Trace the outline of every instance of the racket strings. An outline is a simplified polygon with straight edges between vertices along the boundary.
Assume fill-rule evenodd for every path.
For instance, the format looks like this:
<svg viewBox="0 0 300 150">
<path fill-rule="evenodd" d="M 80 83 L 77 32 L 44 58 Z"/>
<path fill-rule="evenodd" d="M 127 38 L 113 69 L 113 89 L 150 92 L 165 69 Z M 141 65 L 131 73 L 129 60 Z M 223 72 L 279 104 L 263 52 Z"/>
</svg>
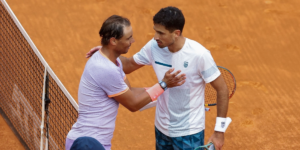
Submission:
<svg viewBox="0 0 300 150">
<path fill-rule="evenodd" d="M 228 88 L 229 93 L 229 97 L 231 97 L 233 93 L 235 88 L 235 84 L 234 79 L 231 73 L 228 71 L 224 69 L 220 69 L 223 77 Z"/>
<path fill-rule="evenodd" d="M 212 88 L 211 84 L 206 84 L 205 91 L 205 104 L 211 104 L 216 103 L 217 94 L 213 87 Z"/>
<path fill-rule="evenodd" d="M 228 92 L 229 96 L 230 99 L 233 95 L 235 91 L 236 86 L 234 77 L 230 71 L 222 67 L 218 67 L 225 82 L 228 88 Z M 210 85 L 212 84 L 206 84 L 205 91 L 205 104 L 210 105 L 215 105 L 217 102 L 217 93 L 215 89 Z"/>
</svg>

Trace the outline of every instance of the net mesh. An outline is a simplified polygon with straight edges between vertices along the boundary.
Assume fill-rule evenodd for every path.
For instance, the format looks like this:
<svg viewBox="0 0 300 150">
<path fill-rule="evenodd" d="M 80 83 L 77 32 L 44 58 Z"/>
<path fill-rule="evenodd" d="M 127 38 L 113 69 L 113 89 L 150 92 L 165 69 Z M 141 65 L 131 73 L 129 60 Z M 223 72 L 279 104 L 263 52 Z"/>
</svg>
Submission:
<svg viewBox="0 0 300 150">
<path fill-rule="evenodd" d="M 67 133 L 69 132 L 72 126 L 76 121 L 78 116 L 78 113 L 69 100 L 59 87 L 54 79 L 49 75 L 49 97 L 51 101 L 50 105 L 49 106 L 49 135 L 50 141 L 49 148 L 52 149 L 65 149 L 64 144 L 65 146 L 65 141 Z"/>
<path fill-rule="evenodd" d="M 42 99 L 43 93 L 44 73 L 45 67 L 33 50 L 12 18 L 4 6 L 1 0 L 0 5 L 0 63 L 0 106 L 1 108 L 9 119 L 13 126 L 27 145 L 29 149 L 35 150 L 40 149 L 41 130 L 40 128 L 42 120 Z M 47 72 L 48 80 L 48 95 L 51 101 L 49 105 L 49 149 L 64 149 L 65 141 L 66 136 L 71 127 L 75 122 L 78 114 L 75 108 L 50 74 Z"/>
<path fill-rule="evenodd" d="M 218 67 L 219 71 L 220 69 L 221 74 L 224 79 L 228 89 L 229 97 L 230 98 L 232 97 L 235 91 L 236 85 L 235 80 L 233 74 L 226 69 L 222 67 Z M 215 89 L 210 85 L 212 84 L 206 84 L 205 91 L 205 104 L 210 105 L 215 105 L 217 102 L 217 93 Z"/>
</svg>

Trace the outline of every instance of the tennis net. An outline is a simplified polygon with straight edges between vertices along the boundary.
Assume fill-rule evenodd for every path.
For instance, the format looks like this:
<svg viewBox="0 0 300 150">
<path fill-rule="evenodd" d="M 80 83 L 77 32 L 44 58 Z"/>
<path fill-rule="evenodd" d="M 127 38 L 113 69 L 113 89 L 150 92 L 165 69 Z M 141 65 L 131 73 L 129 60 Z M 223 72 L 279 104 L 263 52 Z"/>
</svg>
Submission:
<svg viewBox="0 0 300 150">
<path fill-rule="evenodd" d="M 5 0 L 0 0 L 0 84 L 0 106 L 1 108 L 29 149 L 35 150 L 46 147 L 49 149 L 65 149 L 65 139 L 68 132 L 75 122 L 78 115 L 78 105 L 74 100 L 48 65 L 12 11 Z M 48 107 L 44 107 L 45 100 L 50 100 Z M 48 139 L 48 145 L 47 143 L 45 139 Z M 44 116 L 48 114 L 48 120 L 46 116 Z"/>
</svg>

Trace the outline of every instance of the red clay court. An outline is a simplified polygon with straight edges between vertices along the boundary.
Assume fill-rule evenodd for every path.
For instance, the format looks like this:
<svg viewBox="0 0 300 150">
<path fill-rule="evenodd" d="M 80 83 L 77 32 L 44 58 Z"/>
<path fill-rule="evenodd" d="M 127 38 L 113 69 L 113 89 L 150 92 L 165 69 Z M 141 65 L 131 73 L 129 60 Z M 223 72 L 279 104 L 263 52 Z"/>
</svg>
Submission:
<svg viewBox="0 0 300 150">
<path fill-rule="evenodd" d="M 138 0 L 92 0 L 88 1 L 78 0 L 69 1 L 63 0 L 7 0 L 7 2 L 45 59 L 66 88 L 76 101 L 79 82 L 86 62 L 85 54 L 93 47 L 100 44 L 98 32 L 104 20 L 111 15 L 115 14 L 129 18 L 133 27 L 135 42 L 125 56 L 131 56 L 140 50 L 142 46 L 154 36 L 152 17 L 160 8 L 168 6 L 175 6 L 182 10 L 187 21 L 183 30 L 183 36 L 197 41 L 210 50 L 217 64 L 226 67 L 234 74 L 237 81 L 237 90 L 230 102 L 228 115 L 233 120 L 225 135 L 225 144 L 223 149 L 228 150 L 255 149 L 272 150 L 297 149 L 300 145 L 300 121 L 299 117 L 300 111 L 299 93 L 300 75 L 299 59 L 300 53 L 300 28 L 300 0 L 245 0 L 241 1 L 223 0 L 191 0 L 187 1 L 177 0 L 154 1 Z M 116 128 L 112 143 L 112 150 L 126 150 L 155 149 L 154 124 L 155 108 L 140 112 L 132 113 L 120 105 L 116 123 Z M 148 66 L 143 68 L 127 76 L 133 87 L 145 87 L 150 86 L 157 82 L 153 69 Z M 0 149 L 24 149 L 2 118 L 0 118 Z M 206 141 L 213 131 L 216 114 L 216 108 L 211 106 L 211 111 L 206 114 Z"/>
</svg>

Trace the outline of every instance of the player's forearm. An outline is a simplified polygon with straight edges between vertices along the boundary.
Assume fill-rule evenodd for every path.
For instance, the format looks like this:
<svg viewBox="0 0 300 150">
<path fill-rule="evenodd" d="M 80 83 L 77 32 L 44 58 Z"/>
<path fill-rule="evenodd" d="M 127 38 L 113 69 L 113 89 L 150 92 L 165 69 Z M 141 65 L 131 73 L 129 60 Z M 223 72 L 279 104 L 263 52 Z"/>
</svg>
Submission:
<svg viewBox="0 0 300 150">
<path fill-rule="evenodd" d="M 122 63 L 123 67 L 123 68 L 124 73 L 128 74 L 125 72 L 128 72 L 128 68 L 130 68 L 130 62 L 128 58 L 123 56 L 119 56 L 120 59 Z"/>
<path fill-rule="evenodd" d="M 129 58 L 123 56 L 119 56 L 119 57 L 121 61 L 123 66 L 123 70 L 125 74 L 128 74 L 132 72 L 133 71 L 132 68 L 133 68 L 130 60 L 129 59 Z"/>
<path fill-rule="evenodd" d="M 222 117 L 226 118 L 228 109 L 228 100 L 229 102 L 228 90 L 226 89 L 218 91 L 217 92 L 217 115 L 218 117 Z"/>
<path fill-rule="evenodd" d="M 152 101 L 149 95 L 144 88 L 133 88 L 129 89 L 133 92 L 135 99 L 134 97 L 133 101 L 131 105 L 131 109 L 129 109 L 133 112 L 136 111 L 140 109 Z"/>
<path fill-rule="evenodd" d="M 125 74 L 129 74 L 134 71 L 142 67 L 144 65 L 139 65 L 136 63 L 135 62 L 133 58 L 133 57 L 128 58 L 123 56 L 121 56 L 119 57 L 123 65 L 123 70 Z"/>
<path fill-rule="evenodd" d="M 141 88 L 131 87 L 131 91 L 136 95 L 142 94 L 142 93 L 146 91 L 145 88 Z"/>
</svg>

